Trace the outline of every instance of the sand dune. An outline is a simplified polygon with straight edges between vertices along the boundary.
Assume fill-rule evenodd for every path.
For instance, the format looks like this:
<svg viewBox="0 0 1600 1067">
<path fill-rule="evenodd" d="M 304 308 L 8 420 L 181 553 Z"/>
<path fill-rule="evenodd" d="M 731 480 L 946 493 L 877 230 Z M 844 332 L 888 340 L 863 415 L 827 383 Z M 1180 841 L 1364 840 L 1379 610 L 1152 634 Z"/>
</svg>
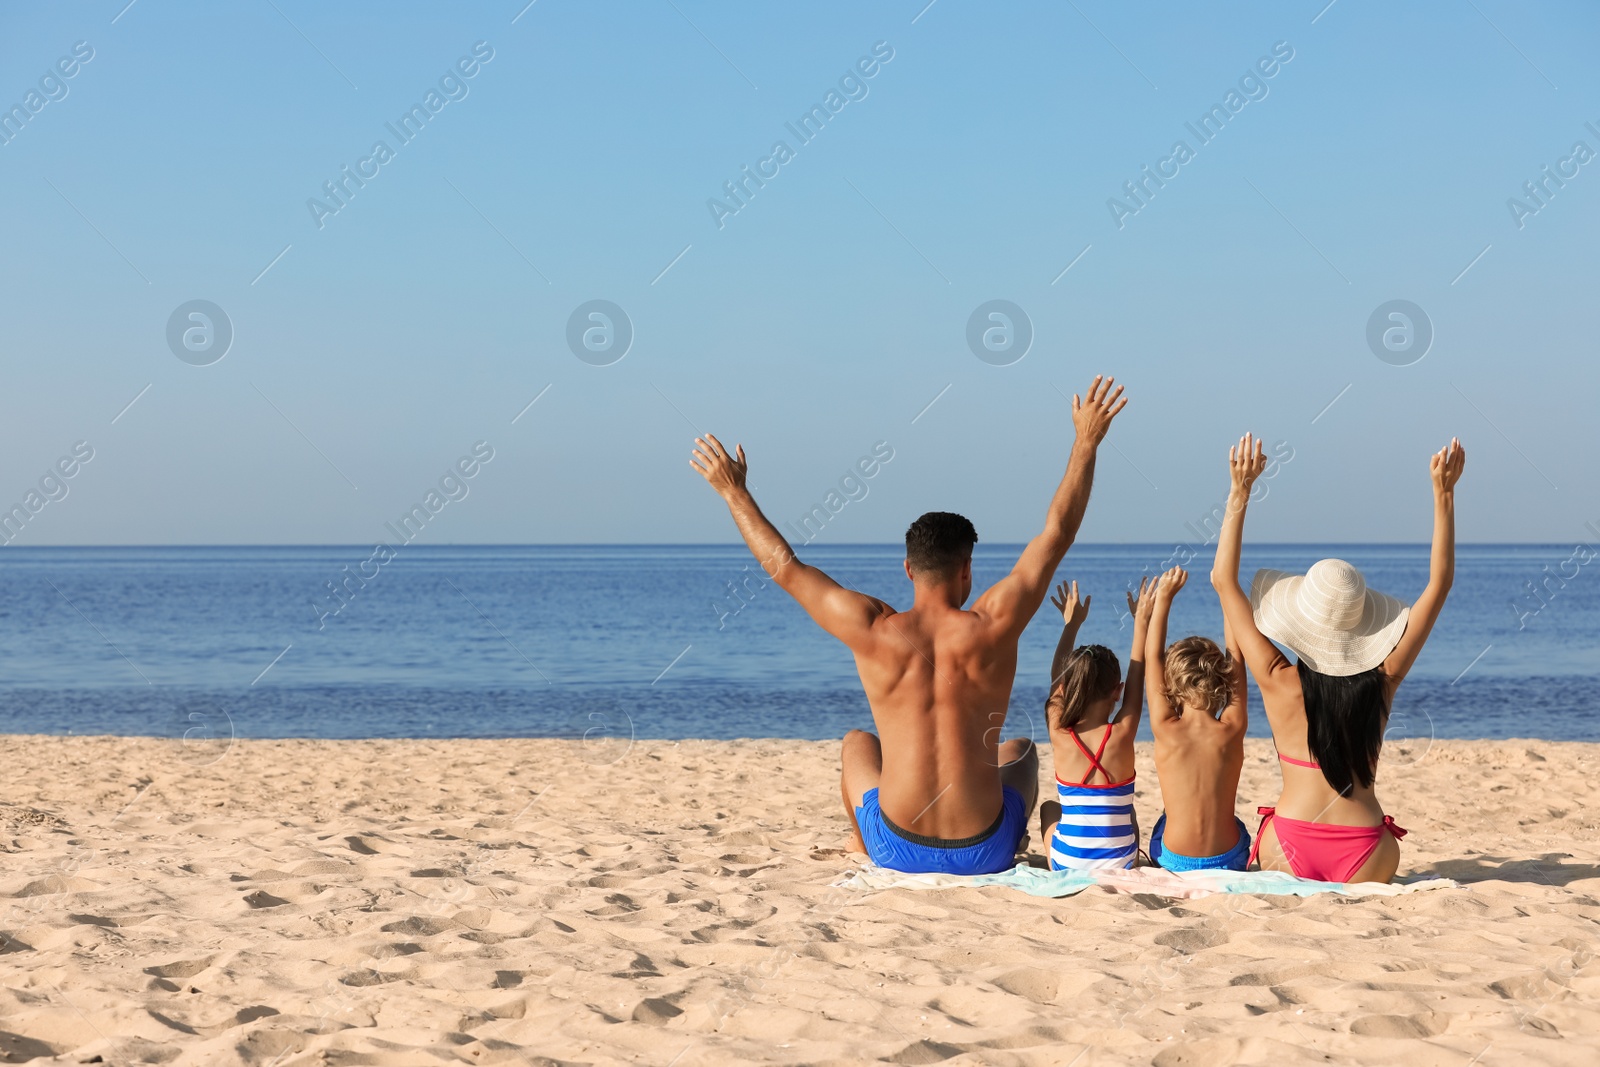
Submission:
<svg viewBox="0 0 1600 1067">
<path fill-rule="evenodd" d="M 1381 793 L 1408 836 L 1401 871 L 1442 873 L 1470 884 L 1465 889 L 1380 899 L 1216 897 L 1180 902 L 1094 890 L 1066 900 L 1035 900 L 1000 889 L 858 893 L 829 887 L 856 860 L 843 854 L 834 746 L 793 741 L 639 742 L 626 751 L 559 741 L 255 741 L 210 747 L 147 739 L 11 737 L 0 878 L 0 1057 L 7 1061 L 205 1064 L 668 1063 L 1231 1064 L 1594 1064 L 1600 1056 L 1599 746 L 1542 742 L 1437 742 L 1387 754 Z M 1253 829 L 1255 804 L 1274 800 L 1277 775 L 1268 744 L 1251 741 L 1239 809 Z M 1140 751 L 1142 825 L 1158 814 L 1148 749 Z"/>
</svg>

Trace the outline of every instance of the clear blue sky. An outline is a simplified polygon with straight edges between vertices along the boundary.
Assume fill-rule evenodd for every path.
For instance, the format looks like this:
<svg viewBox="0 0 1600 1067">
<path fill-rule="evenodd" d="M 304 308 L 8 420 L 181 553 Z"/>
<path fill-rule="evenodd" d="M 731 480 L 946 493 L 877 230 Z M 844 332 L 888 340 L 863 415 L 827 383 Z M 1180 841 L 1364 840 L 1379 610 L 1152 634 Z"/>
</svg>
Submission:
<svg viewBox="0 0 1600 1067">
<path fill-rule="evenodd" d="M 1294 449 L 1249 532 L 1273 540 L 1425 540 L 1429 527 L 1426 454 L 1459 433 L 1471 452 L 1459 506 L 1463 539 L 1577 541 L 1600 515 L 1595 318 L 1600 159 L 1583 166 L 1518 225 L 1506 202 L 1584 143 L 1600 153 L 1599 9 L 1589 4 L 1307 2 L 1152 9 L 1111 4 L 889 4 L 533 3 L 347 5 L 109 0 L 0 9 L 0 107 L 23 106 L 0 149 L 5 389 L 0 390 L 0 504 L 16 502 L 80 439 L 95 452 L 15 544 L 372 542 L 479 439 L 497 454 L 426 533 L 429 542 L 724 541 L 734 536 L 725 512 L 685 463 L 695 429 L 745 443 L 760 501 L 779 521 L 799 516 L 881 439 L 896 456 L 828 528 L 828 541 L 894 541 L 923 509 L 965 511 L 986 540 L 1019 540 L 1033 533 L 1070 443 L 1067 395 L 1101 370 L 1125 380 L 1134 401 L 1112 431 L 1084 539 L 1167 542 L 1223 496 L 1225 445 L 1248 428 Z M 967 317 L 991 298 L 1022 306 L 1036 336 L 1021 362 L 995 367 L 967 349 Z M 636 336 L 622 361 L 595 367 L 568 350 L 567 318 L 592 298 L 625 308 Z M 193 367 L 168 349 L 168 316 L 194 298 L 222 306 L 236 334 L 221 362 Z M 1393 298 L 1422 306 L 1436 335 L 1422 361 L 1395 367 L 1368 349 L 1367 318 Z M 787 130 L 881 42 L 892 54 L 807 144 Z M 719 229 L 706 202 L 782 140 L 794 156 Z M 306 203 L 382 139 L 394 154 L 320 229 Z M 1183 140 L 1194 154 L 1120 229 L 1107 202 Z M 433 88 L 445 102 L 409 144 L 387 129 Z M 1245 102 L 1207 144 L 1187 128 L 1234 90 Z M 458 82 L 443 78 L 481 40 L 494 54 Z M 1280 41 L 1294 57 L 1238 88 Z M 81 40 L 94 55 L 50 79 Z"/>
</svg>

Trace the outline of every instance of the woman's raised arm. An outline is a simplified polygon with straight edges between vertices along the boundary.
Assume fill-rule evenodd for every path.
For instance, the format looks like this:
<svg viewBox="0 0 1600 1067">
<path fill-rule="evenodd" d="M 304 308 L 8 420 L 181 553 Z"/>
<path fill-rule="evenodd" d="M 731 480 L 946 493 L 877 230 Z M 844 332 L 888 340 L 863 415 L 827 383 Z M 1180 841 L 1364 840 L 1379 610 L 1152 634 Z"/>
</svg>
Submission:
<svg viewBox="0 0 1600 1067">
<path fill-rule="evenodd" d="M 1453 439 L 1447 446 L 1430 457 L 1430 474 L 1433 488 L 1434 514 L 1429 582 L 1412 607 L 1401 640 L 1383 663 L 1383 672 L 1391 695 L 1412 667 L 1438 618 L 1453 582 L 1455 559 L 1455 524 L 1454 489 L 1464 469 L 1465 453 L 1458 439 Z"/>
<path fill-rule="evenodd" d="M 1218 594 L 1227 625 L 1258 685 L 1265 689 L 1291 677 L 1282 672 L 1294 670 L 1293 664 L 1257 628 L 1249 598 L 1238 583 L 1244 521 L 1253 485 L 1267 465 L 1261 442 L 1248 433 L 1229 450 L 1230 490 L 1211 575 L 1212 584 Z"/>
</svg>

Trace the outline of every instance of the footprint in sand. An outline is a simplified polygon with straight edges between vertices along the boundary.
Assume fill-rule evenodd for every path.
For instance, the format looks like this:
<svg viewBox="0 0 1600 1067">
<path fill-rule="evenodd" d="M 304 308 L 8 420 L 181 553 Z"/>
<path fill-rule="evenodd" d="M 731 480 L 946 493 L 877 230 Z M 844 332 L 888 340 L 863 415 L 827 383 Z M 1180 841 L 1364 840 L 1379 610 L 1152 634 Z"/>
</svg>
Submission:
<svg viewBox="0 0 1600 1067">
<path fill-rule="evenodd" d="M 1428 1038 L 1445 1032 L 1450 1020 L 1448 1013 L 1427 1012 L 1410 1015 L 1372 1015 L 1364 1016 L 1353 1021 L 1350 1028 L 1352 1033 L 1362 1036 L 1392 1038 Z"/>
<path fill-rule="evenodd" d="M 1211 1041 L 1199 1041 L 1164 1050 L 1151 1059 L 1152 1067 L 1229 1067 L 1242 1061 L 1241 1053 L 1242 1043 L 1231 1038 Z"/>
<path fill-rule="evenodd" d="M 1039 1004 L 1049 1004 L 1055 1000 L 1060 986 L 1060 976 L 1053 972 L 1035 968 L 1022 968 L 1002 975 L 992 980 L 995 986 L 1006 992 Z"/>
<path fill-rule="evenodd" d="M 90 892 L 103 888 L 100 884 L 81 878 L 65 875 L 55 874 L 29 882 L 11 896 L 18 898 L 26 898 L 67 893 L 79 893 Z"/>
<path fill-rule="evenodd" d="M 664 1025 L 670 1020 L 683 1013 L 681 1009 L 664 998 L 649 998 L 640 1002 L 635 1008 L 631 1016 L 632 1021 L 656 1025 Z"/>
<path fill-rule="evenodd" d="M 373 968 L 367 968 L 350 972 L 340 977 L 339 982 L 347 986 L 361 988 L 376 986 L 394 982 L 414 979 L 417 972 L 412 968 L 391 972 L 380 971 Z"/>
<path fill-rule="evenodd" d="M 457 922 L 447 919 L 415 916 L 402 920 L 392 922 L 381 927 L 381 931 L 419 936 L 433 936 L 461 925 Z"/>
<path fill-rule="evenodd" d="M 1202 927 L 1193 927 L 1157 935 L 1154 939 L 1155 944 L 1174 949 L 1185 954 L 1190 954 L 1225 944 L 1229 939 L 1227 934 L 1221 930 Z"/>
<path fill-rule="evenodd" d="M 173 962 L 144 968 L 144 972 L 156 977 L 172 979 L 187 979 L 206 969 L 216 959 L 214 955 L 200 958 Z"/>
<path fill-rule="evenodd" d="M 54 1057 L 66 1049 L 59 1049 L 40 1040 L 6 1031 L 0 1030 L 0 1057 L 7 1063 L 28 1061 L 33 1059 Z"/>
<path fill-rule="evenodd" d="M 320 875 L 358 873 L 359 868 L 353 864 L 337 860 L 326 859 L 308 861 L 295 867 L 289 872 L 289 876 L 302 878 Z"/>
<path fill-rule="evenodd" d="M 888 1058 L 888 1062 L 899 1064 L 914 1065 L 937 1063 L 963 1054 L 966 1050 L 953 1045 L 925 1039 L 912 1043 Z"/>
</svg>

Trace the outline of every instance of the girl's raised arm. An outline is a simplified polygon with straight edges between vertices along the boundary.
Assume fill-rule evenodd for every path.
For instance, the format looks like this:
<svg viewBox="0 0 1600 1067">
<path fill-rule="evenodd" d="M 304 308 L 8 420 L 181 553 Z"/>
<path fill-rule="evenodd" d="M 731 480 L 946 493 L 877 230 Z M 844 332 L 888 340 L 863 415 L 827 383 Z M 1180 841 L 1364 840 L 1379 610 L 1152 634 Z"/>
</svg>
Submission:
<svg viewBox="0 0 1600 1067">
<path fill-rule="evenodd" d="M 1245 514 L 1253 485 L 1265 468 L 1266 460 L 1261 442 L 1247 433 L 1229 450 L 1230 490 L 1211 575 L 1212 584 L 1219 596 L 1225 620 L 1259 686 L 1266 689 L 1291 680 L 1298 686 L 1298 678 L 1290 673 L 1295 667 L 1256 626 L 1249 598 L 1239 584 L 1239 570 Z"/>
<path fill-rule="evenodd" d="M 1084 597 L 1080 602 L 1077 584 L 1075 580 L 1070 583 L 1060 582 L 1050 600 L 1063 616 L 1063 628 L 1052 661 L 1049 693 L 1053 695 L 1055 691 L 1061 684 L 1068 660 L 1076 646 L 1076 638 L 1080 628 L 1088 613 L 1092 597 Z"/>
</svg>

